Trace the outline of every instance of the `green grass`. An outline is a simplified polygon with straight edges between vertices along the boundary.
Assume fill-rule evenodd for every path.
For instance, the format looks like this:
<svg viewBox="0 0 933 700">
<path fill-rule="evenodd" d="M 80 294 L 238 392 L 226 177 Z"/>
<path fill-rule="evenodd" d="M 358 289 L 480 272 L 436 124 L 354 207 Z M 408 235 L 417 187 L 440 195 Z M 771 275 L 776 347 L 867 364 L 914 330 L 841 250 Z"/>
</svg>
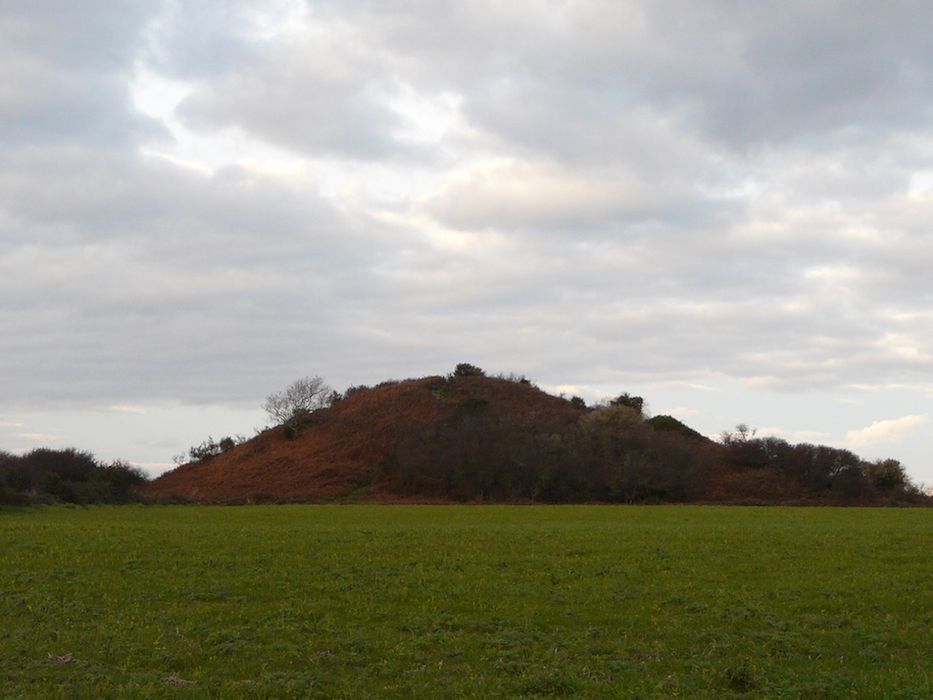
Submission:
<svg viewBox="0 0 933 700">
<path fill-rule="evenodd" d="M 0 511 L 0 697 L 249 697 L 403 698 L 568 696 L 573 697 L 933 698 L 933 510 L 699 507 L 594 507 L 264 506 L 245 507 L 129 506 Z M 48 656 L 73 655 L 73 663 L 55 664 Z"/>
</svg>

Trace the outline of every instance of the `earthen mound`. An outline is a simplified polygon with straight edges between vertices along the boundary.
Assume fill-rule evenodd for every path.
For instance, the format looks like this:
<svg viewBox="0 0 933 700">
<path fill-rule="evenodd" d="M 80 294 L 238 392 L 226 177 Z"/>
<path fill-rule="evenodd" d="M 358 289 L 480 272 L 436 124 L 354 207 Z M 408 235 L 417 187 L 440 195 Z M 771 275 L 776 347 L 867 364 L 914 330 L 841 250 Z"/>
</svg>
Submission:
<svg viewBox="0 0 933 700">
<path fill-rule="evenodd" d="M 549 394 L 526 382 L 480 376 L 449 378 L 434 376 L 383 384 L 355 390 L 329 407 L 312 413 L 291 439 L 282 426 L 272 427 L 228 451 L 202 461 L 185 464 L 157 478 L 146 487 L 149 496 L 204 501 L 321 501 L 351 497 L 357 500 L 406 500 L 420 495 L 407 493 L 390 467 L 396 453 L 458 417 L 482 414 L 486 420 L 510 420 L 539 425 L 575 423 L 586 410 Z"/>
</svg>

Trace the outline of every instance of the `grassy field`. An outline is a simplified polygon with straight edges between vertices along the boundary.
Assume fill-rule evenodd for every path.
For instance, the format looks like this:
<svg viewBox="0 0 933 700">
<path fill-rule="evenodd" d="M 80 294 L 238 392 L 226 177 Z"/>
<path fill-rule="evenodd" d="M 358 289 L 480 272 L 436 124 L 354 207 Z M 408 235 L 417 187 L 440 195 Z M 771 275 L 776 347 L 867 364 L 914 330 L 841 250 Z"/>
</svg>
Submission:
<svg viewBox="0 0 933 700">
<path fill-rule="evenodd" d="M 135 506 L 0 511 L 0 697 L 250 697 L 405 698 L 562 696 L 604 697 L 933 698 L 933 510 L 698 507 L 594 507 L 266 506 L 241 507 Z"/>
</svg>

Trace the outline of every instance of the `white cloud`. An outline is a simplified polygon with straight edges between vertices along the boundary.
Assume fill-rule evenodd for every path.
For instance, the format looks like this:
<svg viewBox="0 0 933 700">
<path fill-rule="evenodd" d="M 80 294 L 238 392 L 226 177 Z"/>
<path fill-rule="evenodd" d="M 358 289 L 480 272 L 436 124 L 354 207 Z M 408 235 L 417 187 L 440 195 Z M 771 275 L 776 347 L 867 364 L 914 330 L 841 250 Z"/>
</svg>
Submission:
<svg viewBox="0 0 933 700">
<path fill-rule="evenodd" d="M 846 443 L 855 446 L 867 446 L 879 443 L 896 442 L 903 436 L 928 423 L 929 415 L 923 414 L 921 415 L 909 415 L 894 419 L 876 421 L 864 428 L 848 431 L 846 435 Z"/>
<path fill-rule="evenodd" d="M 124 404 L 120 405 L 116 405 L 110 406 L 108 410 L 112 412 L 136 415 L 146 415 L 146 410 L 143 406 Z"/>
<path fill-rule="evenodd" d="M 53 442 L 57 441 L 61 438 L 56 435 L 32 432 L 17 433 L 15 436 L 32 442 Z"/>
<path fill-rule="evenodd" d="M 635 174 L 627 174 L 616 170 L 612 173 L 594 173 L 568 172 L 549 163 L 535 163 L 523 161 L 501 161 L 474 168 L 467 172 L 454 174 L 446 188 L 426 201 L 425 208 L 431 215 L 457 229 L 530 230 L 538 233 L 558 229 L 576 234 L 593 227 L 615 228 L 622 222 L 633 222 L 663 215 L 666 205 L 661 203 L 671 194 L 656 183 L 645 182 Z"/>
</svg>

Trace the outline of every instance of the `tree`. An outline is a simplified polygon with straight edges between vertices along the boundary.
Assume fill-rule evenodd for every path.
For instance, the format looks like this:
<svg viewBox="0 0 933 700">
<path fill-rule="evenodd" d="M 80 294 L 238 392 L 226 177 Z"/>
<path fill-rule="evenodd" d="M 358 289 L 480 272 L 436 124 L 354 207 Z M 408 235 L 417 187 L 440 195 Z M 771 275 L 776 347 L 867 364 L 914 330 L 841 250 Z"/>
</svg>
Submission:
<svg viewBox="0 0 933 700">
<path fill-rule="evenodd" d="M 265 400 L 263 407 L 275 424 L 289 424 L 306 415 L 329 405 L 332 390 L 320 376 L 309 376 L 294 381 L 283 391 L 271 394 Z"/>
<path fill-rule="evenodd" d="M 879 491 L 887 492 L 909 484 L 906 472 L 902 464 L 896 459 L 877 460 L 873 463 L 864 463 L 862 467 L 865 475 Z"/>
<path fill-rule="evenodd" d="M 724 431 L 720 434 L 720 438 L 723 444 L 728 445 L 739 443 L 746 443 L 754 439 L 758 429 L 753 429 L 744 423 L 738 423 L 733 431 Z"/>
<path fill-rule="evenodd" d="M 485 376 L 485 372 L 477 366 L 467 363 L 460 363 L 456 365 L 454 372 L 450 376 L 455 377 Z"/>
<path fill-rule="evenodd" d="M 644 409 L 644 401 L 643 397 L 630 395 L 627 391 L 609 402 L 611 406 L 624 406 L 635 410 L 639 415 L 643 415 Z"/>
</svg>

